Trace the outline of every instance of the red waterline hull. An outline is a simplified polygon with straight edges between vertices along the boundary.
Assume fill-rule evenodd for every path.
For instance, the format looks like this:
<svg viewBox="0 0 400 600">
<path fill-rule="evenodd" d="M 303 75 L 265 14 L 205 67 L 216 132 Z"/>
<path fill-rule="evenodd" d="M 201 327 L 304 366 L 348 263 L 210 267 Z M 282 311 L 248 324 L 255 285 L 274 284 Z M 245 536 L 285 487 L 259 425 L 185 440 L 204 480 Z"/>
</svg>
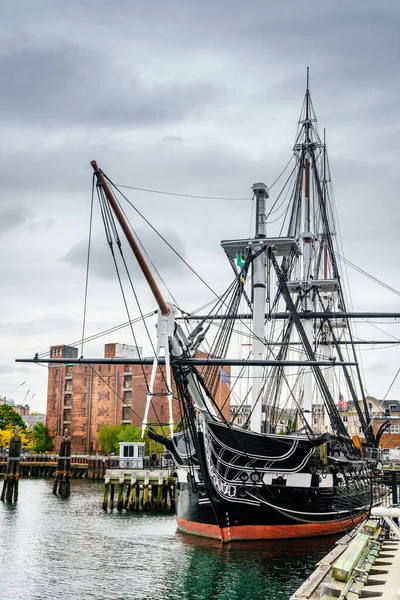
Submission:
<svg viewBox="0 0 400 600">
<path fill-rule="evenodd" d="M 189 534 L 218 540 L 224 543 L 229 543 L 233 541 L 254 540 L 266 540 L 277 539 L 300 538 L 322 536 L 346 531 L 352 528 L 366 518 L 367 512 L 353 519 L 349 519 L 344 521 L 338 521 L 327 523 L 301 523 L 293 525 L 246 525 L 221 528 L 217 525 L 195 522 L 177 518 L 178 530 Z"/>
</svg>

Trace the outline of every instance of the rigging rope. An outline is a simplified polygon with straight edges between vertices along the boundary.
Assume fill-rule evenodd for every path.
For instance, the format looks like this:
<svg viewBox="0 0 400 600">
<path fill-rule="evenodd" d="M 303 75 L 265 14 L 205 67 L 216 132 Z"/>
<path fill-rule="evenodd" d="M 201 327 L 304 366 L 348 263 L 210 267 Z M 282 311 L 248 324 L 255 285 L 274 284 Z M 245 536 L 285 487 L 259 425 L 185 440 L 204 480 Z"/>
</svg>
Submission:
<svg viewBox="0 0 400 600">
<path fill-rule="evenodd" d="M 90 210 L 89 233 L 88 237 L 87 260 L 86 272 L 85 283 L 84 304 L 83 313 L 82 332 L 81 355 L 83 357 L 85 327 L 86 325 L 86 311 L 87 307 L 88 287 L 89 275 L 90 255 L 91 247 L 92 229 L 93 215 L 94 199 L 95 179 L 95 175 L 93 174 L 92 180 L 91 203 Z"/>
</svg>

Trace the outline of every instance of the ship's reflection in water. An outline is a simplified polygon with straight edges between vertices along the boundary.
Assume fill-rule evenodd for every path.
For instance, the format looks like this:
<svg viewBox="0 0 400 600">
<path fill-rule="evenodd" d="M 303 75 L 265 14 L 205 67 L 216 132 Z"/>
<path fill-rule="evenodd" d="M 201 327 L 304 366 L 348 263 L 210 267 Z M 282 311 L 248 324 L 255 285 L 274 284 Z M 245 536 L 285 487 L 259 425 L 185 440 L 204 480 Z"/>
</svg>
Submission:
<svg viewBox="0 0 400 600">
<path fill-rule="evenodd" d="M 238 542 L 223 546 L 215 541 L 197 538 L 177 533 L 178 538 L 185 549 L 184 554 L 190 557 L 190 561 L 175 580 L 174 591 L 170 590 L 173 598 L 232 600 L 288 599 L 314 569 L 316 562 L 331 550 L 339 536 L 329 536 L 316 538 L 245 542 Z"/>
<path fill-rule="evenodd" d="M 73 480 L 71 494 L 68 500 L 52 495 L 52 480 L 21 480 L 19 501 L 17 505 L 0 504 L 0 546 L 1 600 L 49 600 L 58 597 L 64 600 L 240 600 L 286 600 L 312 571 L 316 562 L 332 548 L 336 538 L 329 538 L 260 542 L 241 542 L 223 546 L 217 542 L 177 533 L 174 515 L 153 515 L 126 513 L 104 513 L 101 509 L 103 484 Z"/>
</svg>

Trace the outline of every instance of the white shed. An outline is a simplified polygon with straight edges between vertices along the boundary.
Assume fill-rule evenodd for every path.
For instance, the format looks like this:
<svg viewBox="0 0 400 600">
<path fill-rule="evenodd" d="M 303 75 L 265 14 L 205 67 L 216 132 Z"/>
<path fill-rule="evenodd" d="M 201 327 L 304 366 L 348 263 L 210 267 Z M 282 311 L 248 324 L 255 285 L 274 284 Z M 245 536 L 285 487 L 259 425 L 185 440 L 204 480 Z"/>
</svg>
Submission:
<svg viewBox="0 0 400 600">
<path fill-rule="evenodd" d="M 120 462 L 120 468 L 128 468 L 143 469 L 143 461 L 145 449 L 145 442 L 119 442 L 120 450 L 120 454 L 119 452 Z"/>
</svg>

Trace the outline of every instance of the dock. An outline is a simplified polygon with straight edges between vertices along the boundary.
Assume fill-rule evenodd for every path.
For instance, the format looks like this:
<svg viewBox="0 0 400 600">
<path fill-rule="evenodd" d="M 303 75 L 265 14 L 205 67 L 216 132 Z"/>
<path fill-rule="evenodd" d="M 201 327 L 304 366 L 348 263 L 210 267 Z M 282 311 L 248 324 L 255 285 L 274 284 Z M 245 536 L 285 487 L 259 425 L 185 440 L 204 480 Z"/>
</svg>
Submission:
<svg viewBox="0 0 400 600">
<path fill-rule="evenodd" d="M 152 471 L 146 470 L 120 469 L 111 469 L 106 471 L 103 505 L 103 510 L 108 510 L 112 511 L 115 508 L 119 511 L 125 510 L 130 511 L 175 511 L 176 487 L 176 477 L 172 476 L 170 470 L 165 470 L 161 469 Z"/>
<path fill-rule="evenodd" d="M 103 481 L 108 470 L 118 469 L 121 464 L 121 459 L 116 456 L 92 455 L 71 455 L 71 467 L 70 479 L 85 479 L 99 481 Z M 20 475 L 22 478 L 29 477 L 54 477 L 58 468 L 58 462 L 59 456 L 56 454 L 21 454 L 20 463 Z M 7 455 L 4 454 L 0 456 L 0 478 L 5 474 L 7 466 Z M 162 460 L 159 465 L 163 469 L 171 469 L 172 465 L 170 461 Z M 150 459 L 143 459 L 143 465 L 146 470 L 150 464 Z"/>
<path fill-rule="evenodd" d="M 400 516 L 400 508 L 397 506 L 372 508 L 370 518 L 362 524 L 354 531 L 337 542 L 333 550 L 318 563 L 314 572 L 295 593 L 290 600 L 357 600 L 361 598 L 379 598 L 383 600 L 399 600 L 400 577 L 399 573 L 400 563 L 400 530 L 396 522 Z"/>
</svg>

